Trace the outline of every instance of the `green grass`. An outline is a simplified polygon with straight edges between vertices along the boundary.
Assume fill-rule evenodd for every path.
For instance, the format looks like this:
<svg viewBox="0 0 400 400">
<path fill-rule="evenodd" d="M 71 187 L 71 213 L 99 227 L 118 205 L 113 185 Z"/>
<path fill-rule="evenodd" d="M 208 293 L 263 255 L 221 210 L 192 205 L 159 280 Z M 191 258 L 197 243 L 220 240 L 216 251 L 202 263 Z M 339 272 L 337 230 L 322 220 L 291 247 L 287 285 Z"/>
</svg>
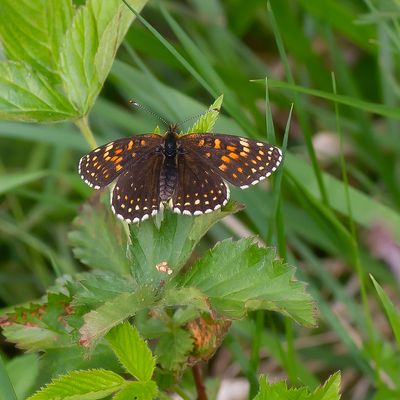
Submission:
<svg viewBox="0 0 400 400">
<path fill-rule="evenodd" d="M 125 38 L 102 91 L 88 114 L 89 129 L 85 119 L 44 125 L 15 121 L 0 120 L 0 300 L 3 313 L 8 307 L 38 299 L 57 277 L 77 272 L 84 268 L 72 255 L 66 238 L 80 206 L 93 193 L 77 175 L 77 161 L 92 147 L 125 135 L 152 132 L 159 122 L 146 112 L 129 110 L 128 101 L 133 98 L 169 120 L 176 121 L 204 111 L 219 95 L 224 94 L 223 109 L 214 131 L 239 134 L 276 143 L 285 150 L 284 167 L 272 180 L 272 185 L 260 185 L 244 191 L 232 189 L 232 197 L 246 205 L 245 210 L 215 225 L 199 245 L 199 253 L 224 238 L 256 235 L 269 246 L 277 247 L 280 256 L 298 268 L 296 276 L 309 284 L 308 291 L 316 300 L 319 312 L 318 328 L 304 328 L 276 314 L 257 311 L 245 320 L 235 323 L 222 345 L 227 352 L 216 353 L 216 360 L 225 360 L 235 373 L 248 379 L 253 396 L 257 391 L 258 378 L 261 371 L 271 378 L 285 377 L 290 385 L 304 385 L 313 390 L 337 370 L 342 371 L 342 399 L 395 399 L 400 390 L 398 311 L 392 306 L 400 300 L 400 285 L 389 259 L 376 258 L 368 240 L 381 224 L 389 233 L 389 251 L 397 252 L 400 244 L 400 147 L 398 138 L 400 110 L 400 4 L 394 0 L 386 2 L 331 0 L 322 3 L 316 0 L 254 0 L 247 2 L 236 0 L 193 0 L 186 2 L 149 2 L 141 15 L 147 22 L 135 20 Z M 333 157 L 323 162 L 315 141 L 321 132 L 327 132 L 338 145 Z M 6 365 L 21 356 L 19 352 L 3 341 L 1 353 Z M 0 378 L 7 382 L 6 370 L 0 365 Z M 193 386 L 189 383 L 177 391 L 190 392 Z M 44 384 L 38 377 L 29 390 Z M 208 367 L 208 378 L 222 378 L 213 375 Z"/>
</svg>

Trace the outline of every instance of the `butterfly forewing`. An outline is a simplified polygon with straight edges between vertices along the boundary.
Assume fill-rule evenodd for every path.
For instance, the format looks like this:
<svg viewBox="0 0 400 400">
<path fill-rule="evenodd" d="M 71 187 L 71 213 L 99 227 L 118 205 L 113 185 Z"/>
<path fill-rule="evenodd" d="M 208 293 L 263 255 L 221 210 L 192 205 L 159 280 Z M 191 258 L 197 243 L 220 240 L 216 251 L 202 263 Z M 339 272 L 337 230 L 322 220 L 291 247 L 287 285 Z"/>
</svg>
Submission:
<svg viewBox="0 0 400 400">
<path fill-rule="evenodd" d="M 189 134 L 181 137 L 180 140 L 183 151 L 191 154 L 195 153 L 201 156 L 212 169 L 224 179 L 234 185 L 244 189 L 270 176 L 278 167 L 282 160 L 282 153 L 280 149 L 266 143 L 231 135 L 214 134 L 206 133 L 200 133 L 198 134 Z"/>
<path fill-rule="evenodd" d="M 119 139 L 99 147 L 82 157 L 79 163 L 79 173 L 81 177 L 88 185 L 98 189 L 108 185 L 127 169 L 131 165 L 140 162 L 144 155 L 152 151 L 161 144 L 163 139 L 161 136 L 153 134 L 146 134 L 127 138 Z"/>
<path fill-rule="evenodd" d="M 175 213 L 180 213 L 188 215 L 198 215 L 211 212 L 220 208 L 227 203 L 229 196 L 229 190 L 224 182 L 198 155 L 190 153 L 178 155 L 178 175 L 177 186 L 174 194 L 172 198 L 172 208 Z"/>
<path fill-rule="evenodd" d="M 112 210 L 119 218 L 128 222 L 137 222 L 142 221 L 154 215 L 158 212 L 160 206 L 159 189 L 159 180 L 163 159 L 162 153 L 153 153 L 147 157 L 143 157 L 141 162 L 130 166 L 117 180 L 111 196 Z"/>
</svg>

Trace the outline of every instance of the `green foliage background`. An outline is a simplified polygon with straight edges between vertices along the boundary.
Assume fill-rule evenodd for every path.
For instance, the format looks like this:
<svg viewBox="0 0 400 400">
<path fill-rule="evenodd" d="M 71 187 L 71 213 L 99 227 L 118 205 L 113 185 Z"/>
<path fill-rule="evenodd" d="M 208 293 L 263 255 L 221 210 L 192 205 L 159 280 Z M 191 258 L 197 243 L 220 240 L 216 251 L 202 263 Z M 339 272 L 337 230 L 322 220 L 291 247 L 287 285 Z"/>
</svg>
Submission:
<svg viewBox="0 0 400 400">
<path fill-rule="evenodd" d="M 285 376 L 289 386 L 300 385 L 303 398 L 328 398 L 330 386 L 338 387 L 338 375 L 333 375 L 324 388 L 316 388 L 336 371 L 341 370 L 343 399 L 396 399 L 400 397 L 399 374 L 400 317 L 396 307 L 399 299 L 400 186 L 399 182 L 400 6 L 395 0 L 324 0 L 255 0 L 244 2 L 239 0 L 133 1 L 150 25 L 143 25 L 120 1 L 88 1 L 89 6 L 74 20 L 74 30 L 68 30 L 73 16 L 72 0 L 13 1 L 0 2 L 0 35 L 2 42 L 0 69 L 0 300 L 3 314 L 11 307 L 39 299 L 56 278 L 84 271 L 89 256 L 102 266 L 113 264 L 121 273 L 130 269 L 121 255 L 85 253 L 76 244 L 73 256 L 69 241 L 82 241 L 91 234 L 89 224 L 85 235 L 67 238 L 75 217 L 92 192 L 77 175 L 77 160 L 93 146 L 123 136 L 153 131 L 158 122 L 150 114 L 128 110 L 127 101 L 133 98 L 173 122 L 204 112 L 217 97 L 224 93 L 223 109 L 213 131 L 240 134 L 286 146 L 283 174 L 270 185 L 260 185 L 245 191 L 232 190 L 232 198 L 246 205 L 246 209 L 215 224 L 198 245 L 196 257 L 223 239 L 257 235 L 260 241 L 278 249 L 279 256 L 297 268 L 296 277 L 308 283 L 308 291 L 317 302 L 319 313 L 318 328 L 302 327 L 279 315 L 260 311 L 233 325 L 223 345 L 228 365 L 237 365 L 238 375 L 245 376 L 255 395 L 260 370 L 270 377 Z M 0 368 L 0 382 L 5 383 L 10 377 L 19 398 L 23 398 L 63 363 L 63 368 L 80 368 L 81 353 L 72 349 L 68 360 L 61 360 L 57 349 L 47 353 L 46 371 L 36 355 L 24 355 L 4 341 L 0 350 L 7 369 Z M 261 380 L 261 389 L 270 397 L 287 391 L 284 383 L 272 388 Z M 103 367 L 118 370 L 105 349 L 96 361 Z M 283 137 L 292 104 L 293 112 L 288 136 Z M 189 392 L 194 387 L 187 376 L 182 383 Z M 210 270 L 224 267 L 211 261 L 206 265 Z M 127 282 L 116 282 L 122 292 Z M 212 393 L 215 386 L 210 379 L 208 390 Z M 44 5 L 50 11 L 43 17 Z M 113 243 L 111 238 L 101 249 Z"/>
</svg>

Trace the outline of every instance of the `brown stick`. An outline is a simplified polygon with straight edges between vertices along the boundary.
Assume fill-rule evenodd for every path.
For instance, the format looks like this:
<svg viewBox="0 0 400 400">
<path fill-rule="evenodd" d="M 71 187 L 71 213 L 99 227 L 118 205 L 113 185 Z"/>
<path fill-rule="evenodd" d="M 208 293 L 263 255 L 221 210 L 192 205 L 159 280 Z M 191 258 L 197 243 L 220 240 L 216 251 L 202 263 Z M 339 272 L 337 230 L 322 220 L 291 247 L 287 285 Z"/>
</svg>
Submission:
<svg viewBox="0 0 400 400">
<path fill-rule="evenodd" d="M 192 371 L 195 383 L 196 384 L 197 394 L 198 395 L 197 400 L 207 400 L 207 396 L 203 382 L 200 366 L 201 365 L 197 364 L 192 367 Z"/>
</svg>

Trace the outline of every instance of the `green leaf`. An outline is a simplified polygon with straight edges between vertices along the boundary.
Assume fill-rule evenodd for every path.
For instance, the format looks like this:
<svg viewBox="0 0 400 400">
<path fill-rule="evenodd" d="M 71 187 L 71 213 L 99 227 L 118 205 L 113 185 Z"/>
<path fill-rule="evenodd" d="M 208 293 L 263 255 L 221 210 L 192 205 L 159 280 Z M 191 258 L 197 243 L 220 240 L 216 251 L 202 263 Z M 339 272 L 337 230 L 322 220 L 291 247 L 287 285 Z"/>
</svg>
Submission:
<svg viewBox="0 0 400 400">
<path fill-rule="evenodd" d="M 86 347 L 91 346 L 98 340 L 108 333 L 110 329 L 119 324 L 126 319 L 134 315 L 139 311 L 144 309 L 154 304 L 155 300 L 155 295 L 151 288 L 147 287 L 142 287 L 137 289 L 134 293 L 122 293 L 98 308 L 84 315 L 84 324 L 79 331 L 81 336 L 80 341 L 81 344 Z"/>
<path fill-rule="evenodd" d="M 8 341 L 15 343 L 17 347 L 28 350 L 40 350 L 71 345 L 72 338 L 68 331 L 67 319 L 71 312 L 67 307 L 70 299 L 65 295 L 53 293 L 49 293 L 46 300 L 36 304 L 32 303 L 22 307 L 16 307 L 1 319 L 2 332 Z"/>
<path fill-rule="evenodd" d="M 294 268 L 290 267 L 281 260 L 276 258 L 275 251 L 271 248 L 261 248 L 254 244 L 252 238 L 236 241 L 226 240 L 218 244 L 193 266 L 189 272 L 182 278 L 178 276 L 177 281 L 183 286 L 194 286 L 208 296 L 211 303 L 216 310 L 224 315 L 233 318 L 245 317 L 246 312 L 251 310 L 264 309 L 277 311 L 292 318 L 299 323 L 308 326 L 315 326 L 315 306 L 310 295 L 305 292 L 305 284 L 294 279 Z"/>
<path fill-rule="evenodd" d="M 66 98 L 52 87 L 50 81 L 43 75 L 33 69 L 28 65 L 20 62 L 6 61 L 0 61 L 0 118 L 12 120 L 31 121 L 59 121 L 73 118 L 76 114 Z"/>
<path fill-rule="evenodd" d="M 56 378 L 51 383 L 29 398 L 28 400 L 91 400 L 101 399 L 115 392 L 125 385 L 125 380 L 121 377 L 113 372 L 102 369 L 87 370 L 74 371 L 66 375 Z"/>
<path fill-rule="evenodd" d="M 109 206 L 99 202 L 95 204 L 84 204 L 78 217 L 74 220 L 73 229 L 69 234 L 69 240 L 73 248 L 74 255 L 90 268 L 95 269 L 107 270 L 121 274 L 128 274 L 130 270 L 129 267 L 129 262 L 126 255 L 127 241 L 127 237 L 122 224 L 115 217 L 112 213 Z"/>
<path fill-rule="evenodd" d="M 97 308 L 105 302 L 111 300 L 123 292 L 133 292 L 137 287 L 131 276 L 121 275 L 106 271 L 93 271 L 85 273 L 81 273 L 75 276 L 75 281 L 68 283 L 68 288 L 73 298 L 72 305 L 75 307 L 83 306 L 92 308 Z"/>
<path fill-rule="evenodd" d="M 79 111 L 80 115 L 86 115 L 103 85 L 115 56 L 117 50 L 124 36 L 135 16 L 120 0 L 88 0 L 84 6 L 80 7 L 74 16 L 72 23 L 67 32 L 61 50 L 61 66 L 64 88 L 70 100 Z M 147 0 L 130 0 L 132 7 L 140 13 Z"/>
<path fill-rule="evenodd" d="M 207 231 L 219 220 L 228 215 L 239 211 L 242 207 L 236 203 L 230 202 L 221 210 L 195 217 L 179 215 L 166 211 L 163 219 L 158 228 L 156 220 L 152 219 L 146 221 L 140 224 L 130 224 L 130 230 L 132 243 L 129 247 L 129 253 L 134 265 L 134 272 L 139 282 L 148 282 L 152 280 L 156 286 L 159 281 L 168 279 L 168 275 L 157 270 L 156 266 L 163 262 L 165 262 L 175 275 L 181 269 L 192 253 L 194 248 Z"/>
<path fill-rule="evenodd" d="M 180 328 L 175 327 L 170 332 L 162 334 L 156 347 L 155 351 L 157 355 L 157 360 L 161 365 L 161 366 L 167 370 L 178 370 L 181 364 L 185 362 L 189 353 L 193 347 L 193 340 L 190 333 Z"/>
<path fill-rule="evenodd" d="M 388 296 L 371 274 L 370 277 L 374 285 L 381 302 L 384 308 L 392 329 L 394 333 L 398 347 L 400 348 L 400 313 L 394 305 Z"/>
<path fill-rule="evenodd" d="M 209 108 L 208 112 L 204 113 L 186 133 L 193 133 L 212 132 L 214 126 L 218 118 L 220 110 L 222 105 L 223 99 L 223 95 L 220 95 Z"/>
<path fill-rule="evenodd" d="M 265 377 L 260 377 L 260 389 L 258 395 L 252 400 L 279 400 L 283 399 L 288 400 L 340 400 L 340 373 L 338 372 L 331 376 L 322 387 L 318 387 L 312 394 L 306 387 L 296 388 L 288 388 L 285 381 L 281 381 L 271 384 L 270 385 Z"/>
<path fill-rule="evenodd" d="M 34 70 L 47 77 L 52 84 L 61 82 L 59 67 L 59 52 L 62 40 L 67 29 L 71 23 L 74 9 L 71 0 L 36 0 L 32 2 L 31 0 L 20 0 L 16 2 L 12 0 L 2 0 L 0 3 L 0 12 L 1 18 L 0 31 L 0 35 L 7 59 L 23 62 L 31 66 Z"/>
<path fill-rule="evenodd" d="M 106 338 L 121 363 L 130 374 L 140 381 L 149 381 L 153 374 L 155 366 L 155 361 L 147 344 L 140 336 L 136 328 L 132 326 L 129 322 L 125 322 L 111 329 Z"/>
<path fill-rule="evenodd" d="M 113 398 L 113 400 L 130 400 L 134 399 L 141 400 L 151 400 L 156 398 L 158 393 L 157 387 L 156 383 L 152 381 L 146 382 L 134 382 L 130 383 L 127 387 L 123 389 L 117 394 Z"/>
</svg>

